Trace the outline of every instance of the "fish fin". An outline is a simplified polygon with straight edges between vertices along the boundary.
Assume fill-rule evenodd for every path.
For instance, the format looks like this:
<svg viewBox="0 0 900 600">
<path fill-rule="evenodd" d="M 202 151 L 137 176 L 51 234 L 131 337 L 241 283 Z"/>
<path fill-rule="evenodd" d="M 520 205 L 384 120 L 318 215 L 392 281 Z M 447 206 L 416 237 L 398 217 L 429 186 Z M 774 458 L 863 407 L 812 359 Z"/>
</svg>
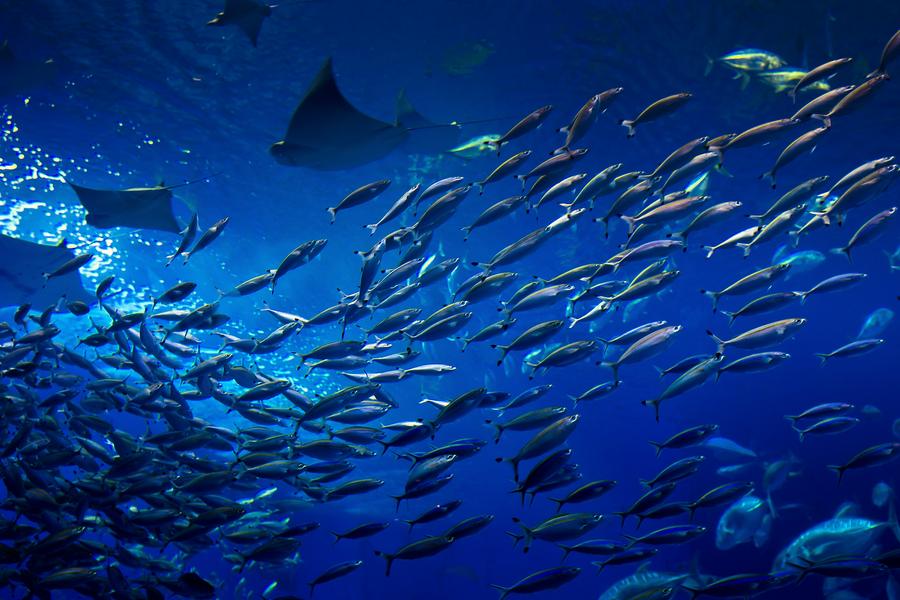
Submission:
<svg viewBox="0 0 900 600">
<path fill-rule="evenodd" d="M 750 256 L 751 250 L 751 243 L 737 243 L 736 246 L 743 249 L 743 255 L 745 258 Z"/>
<path fill-rule="evenodd" d="M 500 591 L 499 600 L 504 600 L 508 596 L 510 592 L 510 588 L 507 588 L 497 584 L 488 584 L 494 589 Z"/>
<path fill-rule="evenodd" d="M 852 259 L 849 245 L 844 247 L 830 249 L 830 253 L 837 255 L 844 255 L 852 265 Z"/>
<path fill-rule="evenodd" d="M 821 360 L 820 367 L 824 367 L 829 357 L 830 356 L 826 353 L 815 353 L 815 356 L 819 358 Z"/>
<path fill-rule="evenodd" d="M 724 354 L 724 346 L 725 344 L 723 340 L 717 336 L 710 330 L 706 330 L 706 334 L 711 337 L 718 347 L 716 351 L 720 354 Z"/>
<path fill-rule="evenodd" d="M 838 485 L 840 485 L 842 481 L 843 476 L 846 469 L 846 467 L 842 465 L 827 465 L 827 468 L 836 472 L 838 477 Z"/>
</svg>

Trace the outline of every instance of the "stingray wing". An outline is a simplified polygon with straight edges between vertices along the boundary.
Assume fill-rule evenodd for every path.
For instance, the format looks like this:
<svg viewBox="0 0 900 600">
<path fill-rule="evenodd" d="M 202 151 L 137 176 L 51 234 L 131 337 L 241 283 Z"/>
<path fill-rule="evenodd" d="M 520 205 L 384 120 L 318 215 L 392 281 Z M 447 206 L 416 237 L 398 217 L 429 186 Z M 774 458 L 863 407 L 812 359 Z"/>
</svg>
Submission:
<svg viewBox="0 0 900 600">
<path fill-rule="evenodd" d="M 435 123 L 418 113 L 406 96 L 405 92 L 401 90 L 397 99 L 397 126 L 408 132 L 409 137 L 404 149 L 412 153 L 431 154 L 445 152 L 459 144 L 459 131 L 457 127 L 449 124 L 441 124 Z"/>
<path fill-rule="evenodd" d="M 344 97 L 337 85 L 332 66 L 332 61 L 328 57 L 291 118 L 284 140 L 289 144 L 328 152 L 360 145 L 367 145 L 376 149 L 384 149 L 384 155 L 401 143 L 405 137 L 405 131 L 393 125 L 368 116 L 357 109 Z"/>
<path fill-rule="evenodd" d="M 174 215 L 171 201 L 172 193 L 170 189 L 162 187 L 125 190 L 98 190 L 69 183 L 87 212 L 86 221 L 89 225 L 102 229 L 122 227 L 157 230 L 178 233 L 180 228 Z"/>
<path fill-rule="evenodd" d="M 0 254 L 4 257 L 0 264 L 0 306 L 17 306 L 27 302 L 41 309 L 57 301 L 64 295 L 70 301 L 79 300 L 87 302 L 91 301 L 91 296 L 83 287 L 80 275 L 76 272 L 53 278 L 44 284 L 43 272 L 51 272 L 73 258 L 75 254 L 64 247 L 45 245 L 0 234 Z"/>
</svg>

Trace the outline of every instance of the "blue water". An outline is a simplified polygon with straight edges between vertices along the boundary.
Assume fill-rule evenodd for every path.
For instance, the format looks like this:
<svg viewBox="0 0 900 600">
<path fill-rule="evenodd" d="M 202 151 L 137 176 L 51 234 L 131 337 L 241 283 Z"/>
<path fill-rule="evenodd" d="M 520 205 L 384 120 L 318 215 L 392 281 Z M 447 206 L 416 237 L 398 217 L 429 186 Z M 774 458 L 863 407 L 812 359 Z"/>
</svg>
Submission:
<svg viewBox="0 0 900 600">
<path fill-rule="evenodd" d="M 221 330 L 244 337 L 262 337 L 279 325 L 259 309 L 268 306 L 309 317 L 356 290 L 360 260 L 352 251 L 368 249 L 377 240 L 365 230 L 410 185 L 456 175 L 479 181 L 499 163 L 491 153 L 467 161 L 451 155 L 398 152 L 353 170 L 326 172 L 277 165 L 266 149 L 281 137 L 300 96 L 326 56 L 333 57 L 339 84 L 347 97 L 369 114 L 391 122 L 396 94 L 401 87 L 421 113 L 436 122 L 491 120 L 459 129 L 459 142 L 503 131 L 538 105 L 555 106 L 544 127 L 504 147 L 503 157 L 528 148 L 535 150 L 530 167 L 563 142 L 558 132 L 591 94 L 619 85 L 625 90 L 578 145 L 591 150 L 572 172 L 593 173 L 620 161 L 624 171 L 651 170 L 673 149 L 693 137 L 739 131 L 792 113 L 799 105 L 755 80 L 745 87 L 720 65 L 704 76 L 707 59 L 744 47 L 765 48 L 806 69 L 841 55 L 855 58 L 832 85 L 858 82 L 876 66 L 884 43 L 900 24 L 900 7 L 892 3 L 678 2 L 305 2 L 285 0 L 264 23 L 256 49 L 235 29 L 203 26 L 221 7 L 219 2 L 0 1 L 0 35 L 23 61 L 54 60 L 54 74 L 23 90 L 3 91 L 0 181 L 4 233 L 51 244 L 62 237 L 99 255 L 81 274 L 88 290 L 110 273 L 117 276 L 115 305 L 138 311 L 156 294 L 181 281 L 197 282 L 191 308 L 272 267 L 303 240 L 328 238 L 321 257 L 281 279 L 276 292 L 222 300 L 220 310 L 232 318 Z M 759 178 L 793 136 L 728 154 L 727 176 L 711 172 L 707 191 L 715 202 L 741 200 L 744 211 L 690 239 L 688 252 L 672 256 L 681 275 L 670 288 L 630 308 L 620 307 L 595 323 L 564 330 L 555 342 L 614 336 L 647 321 L 662 320 L 685 327 L 662 356 L 622 368 L 619 390 L 578 407 L 581 421 L 568 442 L 584 477 L 619 481 L 614 491 L 591 503 L 569 507 L 608 515 L 589 537 L 614 538 L 633 533 L 633 520 L 622 529 L 614 515 L 644 492 L 638 481 L 697 449 L 667 451 L 658 459 L 649 443 L 701 423 L 717 423 L 721 434 L 758 454 L 750 478 L 763 498 L 762 472 L 770 462 L 794 456 L 794 475 L 772 495 L 783 509 L 765 546 L 717 550 L 714 531 L 723 506 L 699 511 L 695 521 L 711 530 L 690 544 L 663 547 L 650 566 L 657 571 L 719 575 L 769 571 L 776 554 L 805 529 L 829 518 L 847 501 L 872 520 L 887 519 L 887 509 L 873 506 L 870 493 L 877 482 L 897 485 L 897 463 L 847 473 L 840 487 L 826 465 L 841 464 L 865 447 L 894 440 L 900 349 L 895 321 L 880 335 L 886 342 L 865 356 L 833 359 L 822 369 L 816 356 L 854 340 L 867 316 L 880 307 L 897 310 L 898 276 L 885 255 L 898 247 L 898 223 L 891 223 L 881 238 L 855 251 L 853 263 L 832 253 L 869 217 L 898 203 L 898 184 L 848 217 L 843 227 L 822 228 L 803 238 L 797 251 L 818 250 L 825 260 L 807 269 L 797 267 L 772 290 L 804 290 L 833 275 L 853 271 L 869 275 L 862 284 L 729 325 L 697 290 L 718 289 L 770 263 L 787 236 L 754 250 L 749 259 L 728 248 L 707 261 L 699 243 L 715 243 L 752 224 L 741 215 L 763 211 L 791 186 L 816 175 L 838 178 L 866 160 L 899 153 L 900 97 L 894 80 L 831 130 L 814 151 L 782 169 L 776 192 Z M 317 521 L 322 527 L 303 538 L 299 562 L 281 566 L 252 565 L 238 574 L 222 555 L 233 550 L 223 541 L 191 557 L 170 548 L 163 554 L 215 583 L 220 598 L 259 598 L 270 583 L 278 586 L 265 597 L 308 596 L 307 582 L 336 562 L 363 559 L 362 568 L 315 591 L 319 598 L 496 598 L 489 584 L 509 585 L 534 571 L 559 565 L 560 549 L 538 540 L 526 555 L 503 532 L 550 517 L 556 506 L 542 496 L 524 507 L 512 490 L 512 470 L 494 459 L 513 455 L 531 434 L 507 431 L 501 442 L 452 467 L 453 482 L 436 495 L 404 503 L 397 513 L 390 495 L 402 492 L 407 466 L 390 455 L 359 461 L 350 478 L 375 477 L 386 481 L 378 491 L 293 512 L 290 523 Z M 400 404 L 382 423 L 432 417 L 422 398 L 448 400 L 478 385 L 515 394 L 537 383 L 553 383 L 553 392 L 540 403 L 571 406 L 568 397 L 610 379 L 609 371 L 587 361 L 527 378 L 519 351 L 498 368 L 490 343 L 474 343 L 463 353 L 455 339 L 424 343 L 419 361 L 450 363 L 457 371 L 440 377 L 412 377 L 385 387 Z M 195 206 L 203 229 L 226 215 L 231 221 L 221 238 L 187 264 L 163 265 L 178 236 L 148 231 L 92 229 L 65 179 L 97 188 L 136 187 L 210 177 L 208 181 L 176 190 L 176 214 L 185 221 Z M 715 351 L 706 329 L 723 337 L 786 316 L 809 319 L 797 336 L 777 347 L 792 357 L 771 372 L 724 376 L 663 404 L 660 424 L 641 403 L 665 389 L 655 370 L 690 355 Z M 453 219 L 438 230 L 425 256 L 462 259 L 457 273 L 362 325 L 405 307 L 422 307 L 424 316 L 448 302 L 452 290 L 502 247 L 559 216 L 557 203 L 477 229 L 466 243 L 458 231 L 490 204 L 520 191 L 511 178 L 469 195 Z M 625 239 L 625 226 L 614 221 L 608 240 L 589 215 L 510 268 L 520 275 L 502 299 L 533 277 L 548 278 L 576 265 L 607 260 Z M 345 378 L 322 370 L 302 379 L 291 355 L 339 338 L 339 324 L 305 328 L 275 354 L 259 356 L 259 369 L 289 378 L 310 397 L 345 387 Z M 496 516 L 491 526 L 430 559 L 396 562 L 388 579 L 374 550 L 389 551 L 479 513 Z M 818 403 L 851 402 L 862 423 L 844 434 L 800 440 L 783 417 Z M 588 557 L 572 555 L 566 564 L 584 567 L 578 578 L 544 597 L 594 598 L 639 565 L 610 566 L 598 576 Z M 679 91 L 692 91 L 693 99 L 676 113 L 640 128 L 630 140 L 618 124 L 656 99 Z M 699 473 L 679 483 L 672 500 L 691 500 L 726 480 L 715 469 L 737 462 L 708 455 Z M 389 191 L 367 205 L 341 212 L 333 226 L 325 209 L 365 182 L 391 178 Z M 440 429 L 434 443 L 493 435 L 482 410 Z M 376 537 L 333 545 L 329 532 L 379 520 L 398 521 Z M 190 404 L 195 417 L 239 429 L 250 425 L 211 399 Z M 464 502 L 450 517 L 408 531 L 403 521 L 452 498 Z M 822 577 L 811 576 L 799 586 L 770 592 L 770 598 L 822 598 Z M 513 332 L 564 313 L 564 302 L 521 314 Z M 499 318 L 496 301 L 476 304 L 468 335 Z M 863 598 L 886 598 L 884 576 L 851 586 Z M 70 345 L 90 330 L 87 321 L 60 316 Z M 116 426 L 141 436 L 148 424 L 129 415 L 107 414 Z M 259 490 L 278 485 L 274 498 L 305 497 L 288 485 L 259 480 Z M 721 299 L 720 307 L 732 311 L 761 294 Z M 878 543 L 887 551 L 898 544 L 888 532 Z M 218 342 L 206 334 L 204 350 L 216 351 Z M 230 491 L 231 499 L 250 497 L 254 491 Z M 387 253 L 383 267 L 396 266 L 396 253 Z M 235 362 L 254 367 L 252 359 L 236 353 Z M 0 320 L 11 321 L 13 307 L 4 307 Z M 630 279 L 641 267 L 629 266 L 622 278 Z"/>
</svg>

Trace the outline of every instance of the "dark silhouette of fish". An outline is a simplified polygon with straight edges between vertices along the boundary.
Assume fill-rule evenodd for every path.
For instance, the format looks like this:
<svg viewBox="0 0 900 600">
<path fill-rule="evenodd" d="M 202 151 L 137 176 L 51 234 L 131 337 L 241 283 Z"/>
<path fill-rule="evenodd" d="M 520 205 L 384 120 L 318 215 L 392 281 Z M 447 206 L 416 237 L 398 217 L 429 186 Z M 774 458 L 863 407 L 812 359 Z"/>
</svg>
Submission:
<svg viewBox="0 0 900 600">
<path fill-rule="evenodd" d="M 3 258 L 0 268 L 0 306 L 15 306 L 27 303 L 41 307 L 55 303 L 64 295 L 69 302 L 75 301 L 90 302 L 92 297 L 84 288 L 77 271 L 46 280 L 42 274 L 52 272 L 76 257 L 74 253 L 65 247 L 64 240 L 57 245 L 45 245 L 0 234 L 0 254 Z"/>
</svg>

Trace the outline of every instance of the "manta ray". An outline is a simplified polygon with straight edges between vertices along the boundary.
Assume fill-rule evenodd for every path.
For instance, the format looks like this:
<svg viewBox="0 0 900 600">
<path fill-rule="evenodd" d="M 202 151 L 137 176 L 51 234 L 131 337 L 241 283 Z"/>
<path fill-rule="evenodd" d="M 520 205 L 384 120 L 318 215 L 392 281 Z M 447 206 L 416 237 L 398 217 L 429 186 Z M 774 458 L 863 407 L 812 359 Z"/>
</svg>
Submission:
<svg viewBox="0 0 900 600">
<path fill-rule="evenodd" d="M 173 196 L 172 189 L 186 184 L 171 186 L 159 186 L 147 188 L 132 188 L 120 190 L 105 190 L 89 188 L 67 182 L 75 192 L 79 200 L 86 210 L 86 223 L 100 229 L 123 227 L 154 230 L 178 233 L 181 229 L 173 213 L 172 200 Z"/>
<path fill-rule="evenodd" d="M 340 91 L 334 75 L 332 60 L 327 58 L 294 112 L 283 140 L 270 146 L 270 152 L 279 163 L 290 166 L 300 166 L 320 170 L 339 170 L 353 168 L 381 158 L 402 147 L 410 152 L 429 153 L 448 149 L 456 143 L 457 131 L 455 124 L 436 124 L 417 113 L 402 91 L 398 96 L 396 122 L 389 123 L 367 115 L 351 104 Z"/>
<path fill-rule="evenodd" d="M 27 303 L 42 309 L 65 296 L 68 301 L 76 301 L 91 302 L 91 296 L 83 287 L 81 279 L 77 271 L 44 281 L 43 273 L 53 271 L 75 257 L 74 253 L 65 247 L 64 241 L 57 245 L 45 245 L 0 234 L 0 254 L 4 257 L 0 264 L 0 306 L 16 306 Z"/>
<path fill-rule="evenodd" d="M 263 20 L 272 14 L 272 6 L 252 0 L 226 0 L 224 10 L 206 24 L 210 26 L 224 26 L 229 25 L 238 27 L 246 34 L 254 47 L 256 47 Z"/>
</svg>

